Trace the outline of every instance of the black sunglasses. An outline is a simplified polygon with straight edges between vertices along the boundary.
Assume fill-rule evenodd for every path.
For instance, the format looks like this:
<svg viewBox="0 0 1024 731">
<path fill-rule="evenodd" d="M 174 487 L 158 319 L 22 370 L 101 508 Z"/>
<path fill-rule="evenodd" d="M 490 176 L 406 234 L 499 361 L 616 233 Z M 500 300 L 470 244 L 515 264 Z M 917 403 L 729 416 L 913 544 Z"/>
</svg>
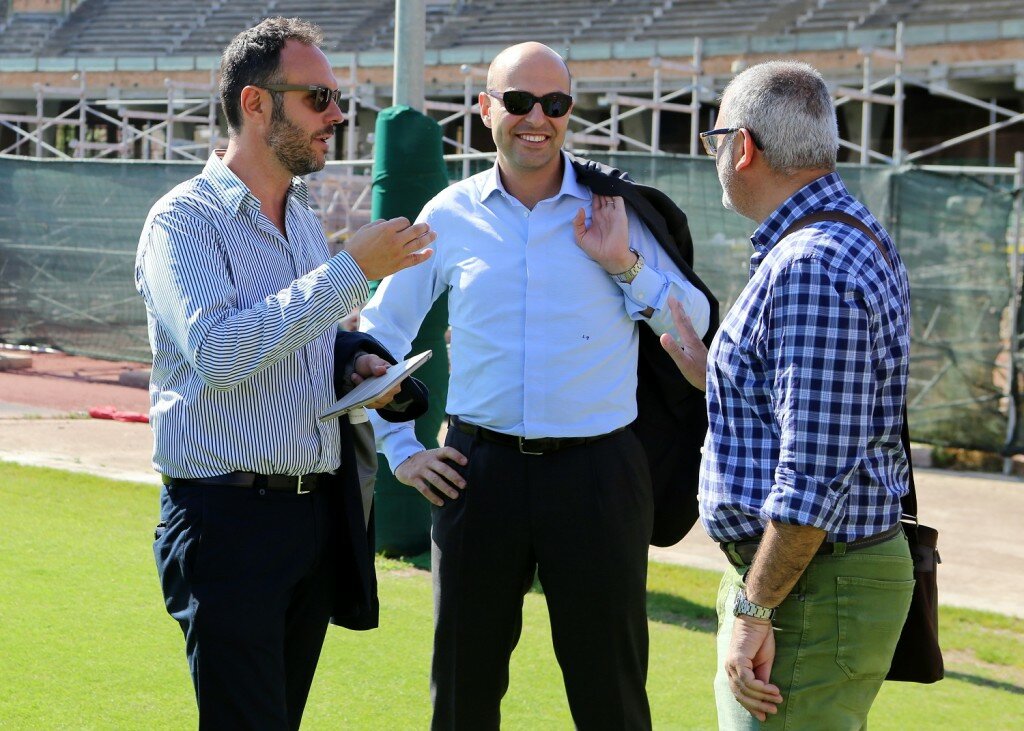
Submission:
<svg viewBox="0 0 1024 731">
<path fill-rule="evenodd" d="M 529 114 L 535 104 L 540 103 L 543 112 L 547 117 L 556 118 L 565 116 L 570 110 L 573 100 L 570 95 L 560 92 L 551 92 L 539 98 L 528 92 L 519 90 L 512 90 L 501 93 L 488 90 L 488 95 L 501 101 L 506 110 L 511 114 L 519 116 Z"/>
<path fill-rule="evenodd" d="M 312 98 L 315 111 L 320 112 L 326 111 L 331 101 L 340 107 L 340 103 L 342 98 L 342 92 L 340 89 L 332 90 L 324 86 L 318 85 L 274 84 L 259 87 L 274 92 L 301 91 L 308 92 Z"/>
</svg>

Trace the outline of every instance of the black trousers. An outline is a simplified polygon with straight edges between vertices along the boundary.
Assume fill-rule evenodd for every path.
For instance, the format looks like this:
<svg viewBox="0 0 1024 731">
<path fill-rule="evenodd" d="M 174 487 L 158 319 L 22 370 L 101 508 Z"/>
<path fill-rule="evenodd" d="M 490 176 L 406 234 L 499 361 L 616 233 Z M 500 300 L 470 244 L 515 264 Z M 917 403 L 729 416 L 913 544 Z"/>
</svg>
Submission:
<svg viewBox="0 0 1024 731">
<path fill-rule="evenodd" d="M 648 729 L 652 723 L 645 688 L 648 657 L 646 602 L 647 551 L 652 527 L 652 496 L 646 459 L 638 440 L 630 429 L 596 442 L 538 456 L 521 454 L 516 448 L 484 441 L 451 428 L 446 443 L 468 456 L 468 466 L 460 469 L 468 484 L 460 497 L 432 510 L 432 556 L 435 604 L 435 633 L 431 686 L 434 709 L 432 729 L 497 729 L 500 724 L 500 703 L 509 685 L 509 660 L 521 633 L 523 597 L 538 574 L 548 606 L 555 654 L 560 665 L 574 722 L 579 729 Z"/>
<path fill-rule="evenodd" d="M 324 488 L 305 495 L 230 486 L 173 486 L 164 487 L 161 497 L 161 521 L 153 546 L 168 611 L 179 623 L 185 636 L 186 650 L 197 699 L 200 729 L 298 729 L 333 607 L 337 562 L 328 491 Z"/>
</svg>

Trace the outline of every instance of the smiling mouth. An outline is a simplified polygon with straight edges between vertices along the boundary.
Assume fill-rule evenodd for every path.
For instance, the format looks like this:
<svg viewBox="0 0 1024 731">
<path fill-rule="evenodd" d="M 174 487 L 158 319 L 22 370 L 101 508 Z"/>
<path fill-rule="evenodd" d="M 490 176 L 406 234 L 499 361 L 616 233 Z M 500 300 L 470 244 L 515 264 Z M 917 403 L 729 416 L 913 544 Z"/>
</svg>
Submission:
<svg viewBox="0 0 1024 731">
<path fill-rule="evenodd" d="M 526 142 L 537 143 L 545 142 L 549 136 L 541 134 L 522 133 L 517 135 L 518 138 Z"/>
</svg>

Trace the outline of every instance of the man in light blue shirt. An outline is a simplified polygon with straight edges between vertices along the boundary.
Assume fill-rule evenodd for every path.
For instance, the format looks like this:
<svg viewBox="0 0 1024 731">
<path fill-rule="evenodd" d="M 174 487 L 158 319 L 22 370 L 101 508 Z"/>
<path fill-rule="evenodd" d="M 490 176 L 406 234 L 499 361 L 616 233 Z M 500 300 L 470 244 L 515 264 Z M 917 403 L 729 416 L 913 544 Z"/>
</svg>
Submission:
<svg viewBox="0 0 1024 731">
<path fill-rule="evenodd" d="M 500 701 L 508 686 L 508 660 L 520 634 L 522 599 L 537 572 L 548 602 L 554 642 L 575 723 L 580 728 L 646 728 L 651 724 L 645 689 L 648 644 L 645 605 L 646 560 L 652 525 L 651 483 L 644 451 L 629 426 L 637 417 L 638 330 L 642 325 L 663 333 L 672 327 L 668 298 L 679 300 L 701 334 L 708 328 L 709 302 L 683 275 L 621 199 L 594 195 L 576 180 L 576 172 L 561 149 L 572 104 L 569 72 L 563 60 L 545 45 L 530 42 L 506 49 L 492 63 L 480 102 L 482 118 L 497 146 L 496 167 L 450 187 L 426 205 L 419 219 L 438 233 L 437 253 L 427 264 L 386 278 L 363 312 L 363 327 L 397 355 L 406 354 L 428 309 L 441 292 L 448 291 L 452 370 L 447 409 L 452 418 L 445 447 L 426 451 L 411 430 L 375 420 L 378 442 L 398 478 L 431 500 L 436 622 L 431 684 L 435 729 L 492 729 L 500 724 Z"/>
</svg>

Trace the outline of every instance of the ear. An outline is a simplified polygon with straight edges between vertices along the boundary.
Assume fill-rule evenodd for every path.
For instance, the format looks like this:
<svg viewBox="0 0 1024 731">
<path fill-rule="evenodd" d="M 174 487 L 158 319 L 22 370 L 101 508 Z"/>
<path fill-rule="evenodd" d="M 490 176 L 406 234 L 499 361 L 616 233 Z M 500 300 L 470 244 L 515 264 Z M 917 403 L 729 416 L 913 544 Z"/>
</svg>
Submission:
<svg viewBox="0 0 1024 731">
<path fill-rule="evenodd" d="M 249 84 L 242 89 L 240 97 L 240 109 L 243 119 L 261 123 L 270 117 L 273 102 L 269 92 L 264 93 L 264 90 Z"/>
<path fill-rule="evenodd" d="M 489 114 L 492 98 L 485 92 L 480 92 L 478 99 L 480 116 L 483 123 L 487 128 L 491 128 L 491 122 Z"/>
<path fill-rule="evenodd" d="M 754 156 L 760 152 L 757 148 L 750 133 L 743 127 L 741 133 L 742 144 L 740 148 L 740 157 L 734 164 L 735 169 L 738 171 L 750 166 L 754 160 Z"/>
</svg>

